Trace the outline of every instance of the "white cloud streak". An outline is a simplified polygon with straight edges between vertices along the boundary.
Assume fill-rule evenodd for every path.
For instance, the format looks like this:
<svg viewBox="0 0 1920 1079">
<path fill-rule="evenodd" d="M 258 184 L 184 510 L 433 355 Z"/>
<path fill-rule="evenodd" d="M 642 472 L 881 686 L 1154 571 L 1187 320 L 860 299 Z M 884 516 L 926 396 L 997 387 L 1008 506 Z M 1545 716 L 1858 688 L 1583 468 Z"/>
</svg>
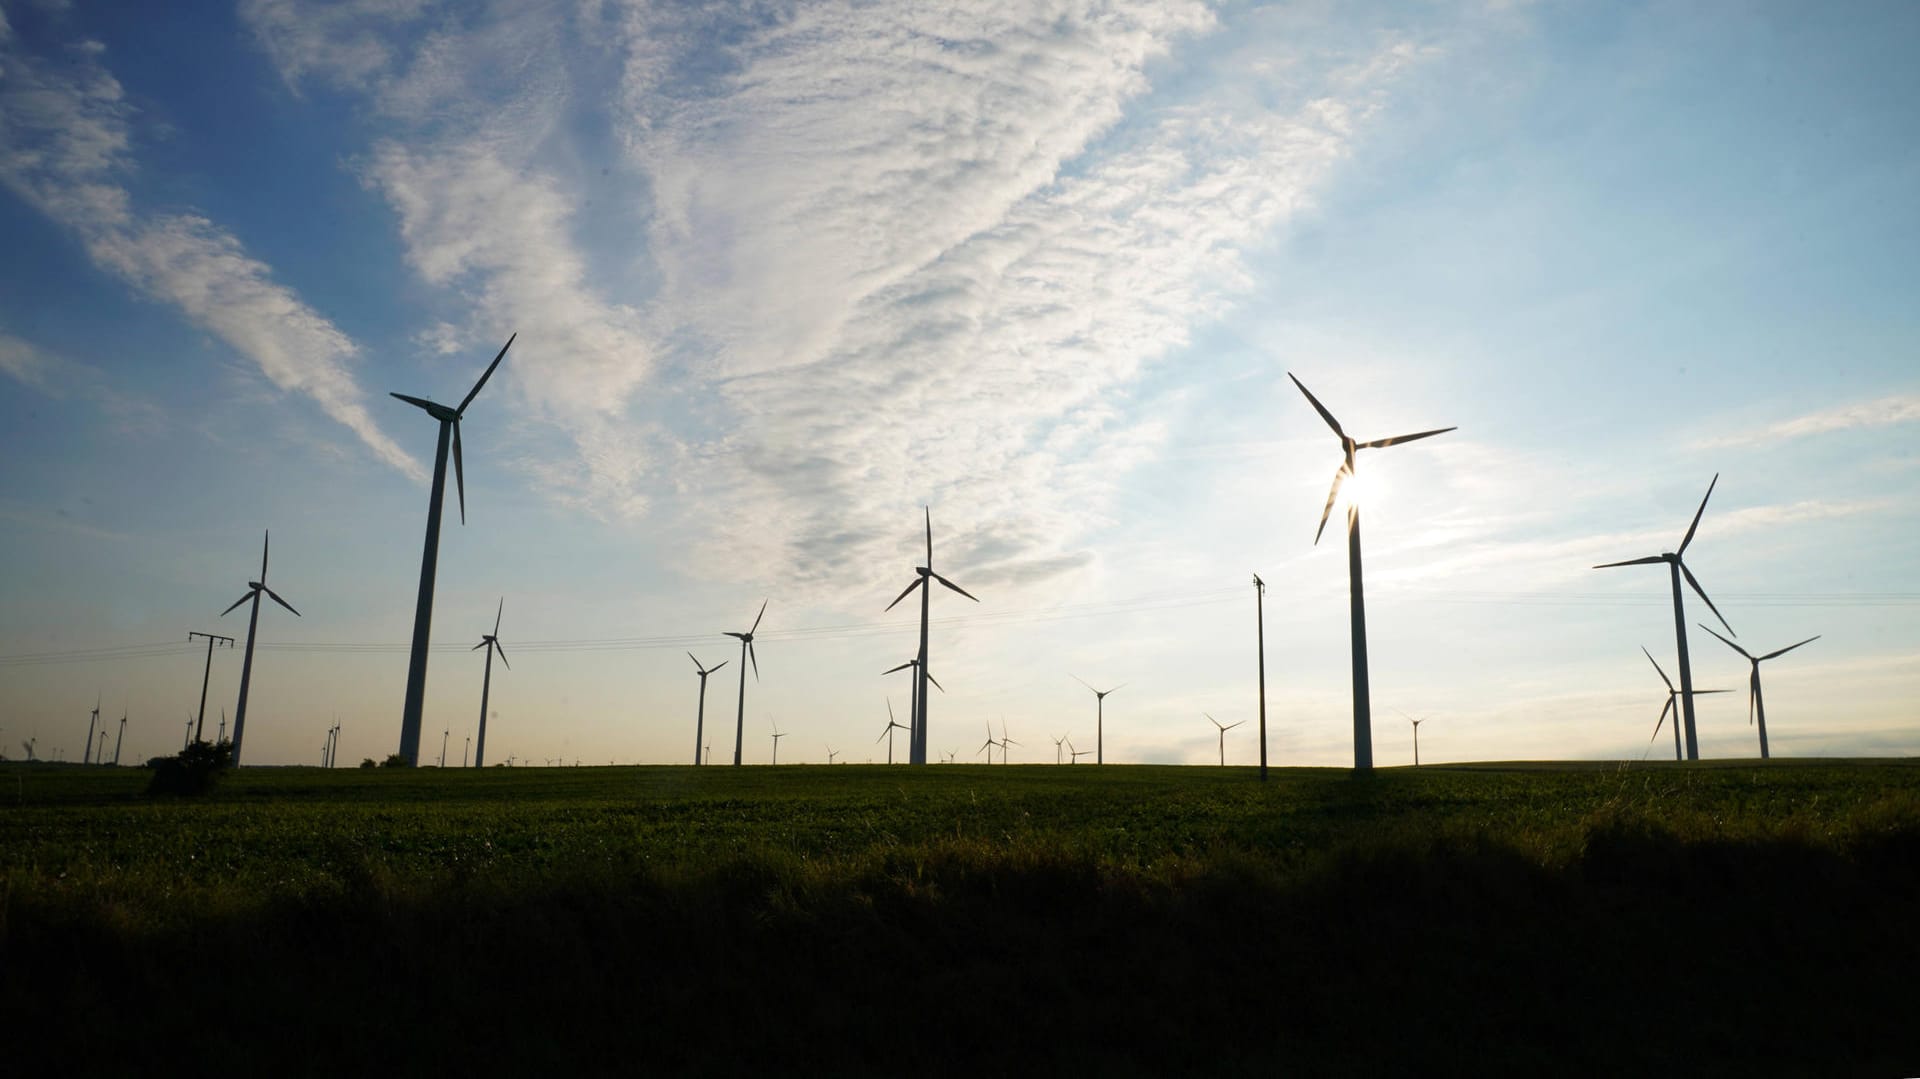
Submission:
<svg viewBox="0 0 1920 1079">
<path fill-rule="evenodd" d="M 165 427 L 162 411 L 153 404 L 118 389 L 106 373 L 95 367 L 48 351 L 0 330 L 0 370 L 17 381 L 57 400 L 71 397 L 89 401 L 129 431 L 152 432 Z"/>
<path fill-rule="evenodd" d="M 1920 395 L 1902 394 L 1820 410 L 1750 430 L 1704 440 L 1699 445 L 1703 448 L 1746 446 L 1844 431 L 1878 428 L 1920 421 Z"/>
<path fill-rule="evenodd" d="M 344 333 L 273 279 L 270 267 L 246 254 L 239 240 L 207 218 L 192 213 L 139 214 L 122 179 L 132 172 L 131 113 L 121 87 L 101 61 L 103 50 L 96 42 L 73 43 L 59 60 L 24 54 L 8 38 L 0 43 L 0 181 L 25 201 L 78 235 L 96 264 L 154 298 L 167 302 L 256 364 L 276 387 L 308 396 L 328 415 L 350 429 L 383 461 L 418 480 L 425 470 L 372 422 L 348 365 L 359 350 Z"/>
</svg>

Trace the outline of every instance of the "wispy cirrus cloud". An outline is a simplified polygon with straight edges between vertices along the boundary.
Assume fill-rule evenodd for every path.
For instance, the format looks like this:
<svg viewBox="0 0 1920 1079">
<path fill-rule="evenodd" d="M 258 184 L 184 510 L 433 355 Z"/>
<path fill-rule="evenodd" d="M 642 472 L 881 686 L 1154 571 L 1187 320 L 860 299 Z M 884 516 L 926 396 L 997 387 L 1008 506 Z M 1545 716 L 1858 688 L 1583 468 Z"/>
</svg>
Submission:
<svg viewBox="0 0 1920 1079">
<path fill-rule="evenodd" d="M 119 389 L 107 375 L 97 367 L 48 351 L 0 329 L 0 372 L 54 399 L 76 398 L 90 402 L 127 429 L 144 432 L 156 431 L 165 426 L 164 414 L 155 404 Z"/>
<path fill-rule="evenodd" d="M 417 480 L 425 471 L 372 421 L 348 365 L 359 351 L 351 339 L 272 277 L 271 268 L 246 253 L 238 238 L 203 216 L 190 213 L 141 214 L 123 180 L 134 171 L 131 149 L 132 109 L 103 59 L 104 48 L 91 40 L 69 43 L 59 56 L 32 55 L 11 34 L 0 39 L 0 181 L 20 198 L 78 235 L 94 262 L 146 294 L 170 304 L 256 364 L 276 387 L 308 396 L 330 417 L 349 428 L 382 460 Z"/>
<path fill-rule="evenodd" d="M 1751 445 L 1850 430 L 1878 428 L 1920 421 L 1920 394 L 1899 394 L 1820 410 L 1752 429 L 1702 440 L 1697 445 L 1703 448 L 1713 448 Z"/>
</svg>

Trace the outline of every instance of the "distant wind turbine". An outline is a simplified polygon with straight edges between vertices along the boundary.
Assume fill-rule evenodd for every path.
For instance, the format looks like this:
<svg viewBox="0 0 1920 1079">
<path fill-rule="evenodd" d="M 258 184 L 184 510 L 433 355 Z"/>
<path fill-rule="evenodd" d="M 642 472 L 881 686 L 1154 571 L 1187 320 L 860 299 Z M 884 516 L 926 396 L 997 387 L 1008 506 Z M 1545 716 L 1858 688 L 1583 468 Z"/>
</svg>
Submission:
<svg viewBox="0 0 1920 1079">
<path fill-rule="evenodd" d="M 898 723 L 891 708 L 890 698 L 887 702 L 888 722 L 880 737 L 876 739 L 876 743 L 882 739 L 886 739 L 888 746 L 888 753 L 887 762 L 890 766 L 893 762 L 893 731 L 897 729 L 911 731 L 910 727 Z"/>
<path fill-rule="evenodd" d="M 834 764 L 837 753 L 829 744 L 826 748 L 827 752 L 829 765 Z"/>
<path fill-rule="evenodd" d="M 1750 661 L 1750 725 L 1754 724 L 1756 715 L 1761 759 L 1766 759 L 1770 757 L 1759 669 L 1759 663 L 1779 656 L 1820 638 L 1820 635 L 1757 657 L 1751 654 L 1734 642 L 1701 624 L 1702 628 L 1738 652 Z"/>
<path fill-rule="evenodd" d="M 736 743 L 733 762 L 735 766 L 741 766 L 744 729 L 744 687 L 749 661 L 757 681 L 757 657 L 753 648 L 754 633 L 764 615 L 768 600 L 763 600 L 763 604 L 750 630 L 743 632 L 726 631 L 725 635 L 737 638 L 741 641 L 742 655 L 742 665 L 739 669 L 739 693 L 736 726 Z"/>
<path fill-rule="evenodd" d="M 1265 583 L 1256 572 L 1253 576 L 1253 583 L 1256 589 L 1258 678 L 1259 692 L 1259 734 L 1260 748 L 1259 761 L 1261 782 L 1267 781 L 1268 767 L 1266 692 L 1264 664 L 1264 610 L 1263 606 Z"/>
<path fill-rule="evenodd" d="M 1066 735 L 1061 736 L 1053 739 L 1056 749 L 1056 765 L 1062 764 L 1062 747 L 1066 740 Z"/>
<path fill-rule="evenodd" d="M 992 732 L 990 722 L 986 727 L 986 739 L 976 753 L 983 751 L 986 752 L 988 765 L 992 765 L 992 748 L 999 744 L 994 738 Z"/>
<path fill-rule="evenodd" d="M 1675 706 L 1676 699 L 1684 700 L 1695 695 L 1727 692 L 1723 690 L 1697 690 L 1685 687 L 1676 690 L 1672 682 L 1644 646 L 1643 651 L 1668 689 L 1668 697 L 1650 741 L 1656 739 L 1669 711 L 1676 712 L 1676 724 L 1674 729 L 1676 761 L 1683 760 L 1678 710 Z"/>
<path fill-rule="evenodd" d="M 1670 571 L 1680 683 L 1680 710 L 1684 725 L 1687 760 L 1695 760 L 1699 758 L 1692 690 L 1693 684 L 1684 615 L 1681 584 L 1682 577 L 1709 607 L 1731 636 L 1737 636 L 1717 609 L 1683 561 L 1684 552 L 1692 540 L 1718 478 L 1716 473 L 1690 525 L 1676 551 L 1624 561 L 1599 565 L 1592 568 L 1609 568 L 1632 565 L 1666 563 Z"/>
<path fill-rule="evenodd" d="M 97 720 L 101 711 L 100 700 L 97 699 L 95 707 L 90 714 L 89 729 L 83 751 L 83 764 L 92 764 L 92 748 Z"/>
<path fill-rule="evenodd" d="M 472 734 L 464 737 L 463 746 L 463 754 L 462 765 L 463 769 L 469 767 L 470 752 L 472 748 L 473 738 Z"/>
<path fill-rule="evenodd" d="M 937 581 L 952 590 L 979 603 L 977 598 L 953 582 L 933 571 L 930 507 L 923 507 L 926 521 L 926 565 L 916 567 L 917 578 L 885 609 L 890 610 L 918 587 L 921 591 L 921 612 L 919 650 L 916 658 L 918 666 L 917 673 L 916 708 L 910 740 L 910 764 L 925 764 L 927 740 L 927 695 L 925 683 L 929 678 L 927 671 L 931 581 Z"/>
<path fill-rule="evenodd" d="M 697 710 L 696 739 L 696 753 L 695 766 L 702 765 L 701 747 L 704 741 L 704 696 L 708 675 L 724 667 L 727 661 L 723 661 L 714 667 L 708 669 L 689 651 L 689 658 L 694 662 L 699 679 L 699 692 Z"/>
<path fill-rule="evenodd" d="M 498 635 L 504 608 L 504 597 L 501 598 L 497 606 L 495 627 L 493 633 L 484 635 L 471 650 L 486 649 L 486 659 L 483 675 L 483 687 L 477 743 L 474 760 L 474 767 L 484 767 L 484 758 L 490 689 L 491 660 L 497 651 L 504 666 L 510 670 L 510 664 L 498 639 Z"/>
<path fill-rule="evenodd" d="M 183 753 L 189 748 L 193 740 L 193 736 L 195 721 L 193 714 L 190 711 L 187 718 L 185 733 L 183 743 Z"/>
<path fill-rule="evenodd" d="M 1350 593 L 1350 616 L 1355 770 L 1372 769 L 1370 700 L 1363 585 L 1359 505 L 1357 499 L 1349 499 L 1347 516 Z M 1343 463 L 1337 469 L 1315 538 L 1316 545 L 1321 537 L 1343 481 L 1355 474 L 1357 450 L 1365 448 L 1383 448 L 1452 431 L 1455 427 L 1428 430 L 1407 435 L 1361 442 L 1347 435 L 1327 408 L 1318 401 L 1295 376 L 1289 373 L 1289 377 L 1340 440 L 1344 455 Z"/>
<path fill-rule="evenodd" d="M 439 427 L 404 704 L 399 752 L 411 765 L 417 765 L 422 728 L 432 608 L 448 450 L 451 442 L 461 519 L 464 525 L 464 484 L 460 429 L 464 413 L 494 372 L 518 335 L 512 335 L 456 409 L 426 399 L 395 393 L 390 395 L 421 409 L 438 421 Z"/>
<path fill-rule="evenodd" d="M 116 750 L 113 761 L 114 766 L 119 767 L 122 748 L 123 748 L 125 727 L 127 723 L 128 716 L 124 711 L 119 726 L 118 734 L 116 738 Z"/>
<path fill-rule="evenodd" d="M 1010 764 L 1009 746 L 1020 745 L 1017 741 L 1010 739 L 1004 719 L 1002 725 L 1002 735 L 999 743 L 1002 751 L 1002 764 Z"/>
<path fill-rule="evenodd" d="M 1412 726 L 1414 755 L 1414 767 L 1420 766 L 1418 739 L 1418 729 L 1420 724 L 1425 721 L 1425 717 L 1415 718 L 1400 710 L 1394 709 L 1409 721 Z"/>
<path fill-rule="evenodd" d="M 1224 736 L 1225 732 L 1243 724 L 1244 720 L 1227 725 L 1221 725 L 1218 720 L 1207 713 L 1202 713 L 1218 729 L 1219 737 L 1219 746 L 1220 766 L 1224 767 Z"/>
<path fill-rule="evenodd" d="M 236 766 L 241 763 L 245 721 L 249 697 L 251 665 L 253 657 L 261 595 L 265 595 L 299 618 L 299 612 L 266 585 L 270 536 L 270 532 L 263 534 L 262 566 L 258 580 L 248 582 L 248 592 L 222 612 L 223 617 L 244 603 L 252 602 L 235 716 L 230 760 Z"/>
<path fill-rule="evenodd" d="M 777 757 L 778 743 L 781 738 L 787 736 L 787 732 L 780 731 L 776 724 L 770 720 L 770 724 L 772 728 L 773 753 L 772 764 L 777 765 Z"/>
<path fill-rule="evenodd" d="M 1090 755 L 1094 751 L 1080 751 L 1075 748 L 1069 737 L 1066 743 L 1069 755 L 1069 764 L 1076 764 L 1080 756 Z"/>
<path fill-rule="evenodd" d="M 919 694 L 921 690 L 920 673 L 922 669 L 919 659 L 915 658 L 883 671 L 883 675 L 905 670 L 909 672 L 910 690 L 911 695 L 909 724 L 907 725 L 910 740 L 909 753 L 911 760 L 912 746 L 912 731 L 920 712 Z M 926 680 L 935 688 L 940 689 L 944 694 L 944 687 L 928 672 Z"/>
<path fill-rule="evenodd" d="M 445 764 L 447 743 L 450 735 L 450 728 L 443 730 L 443 745 L 441 750 L 437 767 L 444 768 Z"/>
<path fill-rule="evenodd" d="M 1072 676 L 1096 695 L 1097 705 L 1096 747 L 1096 764 L 1104 764 L 1103 743 L 1103 717 L 1104 697 L 1124 687 L 1128 683 L 1123 683 L 1105 691 L 1097 689 L 1077 676 Z"/>
</svg>

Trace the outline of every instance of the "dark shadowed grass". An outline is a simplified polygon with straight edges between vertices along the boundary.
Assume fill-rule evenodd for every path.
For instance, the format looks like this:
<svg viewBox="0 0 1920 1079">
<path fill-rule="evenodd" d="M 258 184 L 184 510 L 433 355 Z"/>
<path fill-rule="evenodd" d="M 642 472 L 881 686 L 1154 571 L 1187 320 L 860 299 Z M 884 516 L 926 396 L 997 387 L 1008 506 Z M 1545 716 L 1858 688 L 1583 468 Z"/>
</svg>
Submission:
<svg viewBox="0 0 1920 1079">
<path fill-rule="evenodd" d="M 118 1072 L 149 1043 L 188 1031 L 195 1053 L 218 1069 L 326 1071 L 376 1064 L 398 1071 L 930 1072 L 1367 1073 L 1390 1071 L 1889 1073 L 1915 1070 L 1909 982 L 1920 958 L 1920 770 L 1910 762 L 1780 762 L 1763 766 L 1479 766 L 1378 772 L 1283 770 L 1263 786 L 1245 769 L 1098 767 L 862 767 L 414 770 L 242 770 L 204 800 L 148 800 L 136 771 L 0 767 L 0 1007 L 62 1046 L 67 1068 Z"/>
</svg>

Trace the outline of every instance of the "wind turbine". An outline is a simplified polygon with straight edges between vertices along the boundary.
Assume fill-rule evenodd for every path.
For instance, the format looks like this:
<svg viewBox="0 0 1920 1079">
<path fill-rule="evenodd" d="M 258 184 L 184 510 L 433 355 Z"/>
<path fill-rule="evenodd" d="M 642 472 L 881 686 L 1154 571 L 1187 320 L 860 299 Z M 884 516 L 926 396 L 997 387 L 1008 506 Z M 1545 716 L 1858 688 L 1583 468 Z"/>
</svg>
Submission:
<svg viewBox="0 0 1920 1079">
<path fill-rule="evenodd" d="M 1267 780 L 1268 762 L 1266 711 L 1266 688 L 1264 664 L 1264 582 L 1256 572 L 1253 576 L 1253 583 L 1256 589 L 1258 678 L 1259 694 L 1260 778 L 1263 783 Z"/>
<path fill-rule="evenodd" d="M 778 742 L 780 738 L 787 736 L 787 732 L 783 732 L 778 729 L 777 725 L 770 720 L 770 724 L 773 729 L 772 737 L 773 743 L 773 756 L 772 763 L 777 766 L 777 756 Z"/>
<path fill-rule="evenodd" d="M 437 767 L 444 768 L 445 764 L 446 750 L 448 739 L 450 735 L 450 728 L 443 730 L 443 745 L 441 750 Z"/>
<path fill-rule="evenodd" d="M 1243 724 L 1244 720 L 1228 725 L 1221 725 L 1218 720 L 1207 713 L 1202 714 L 1219 729 L 1219 744 L 1220 766 L 1224 767 L 1224 736 L 1225 732 Z"/>
<path fill-rule="evenodd" d="M 1010 739 L 1006 725 L 1003 718 L 1002 729 L 1002 735 L 999 743 L 1002 750 L 1002 764 L 1010 763 L 1009 749 L 1010 745 L 1021 745 L 1016 741 Z"/>
<path fill-rule="evenodd" d="M 1077 676 L 1072 676 L 1084 686 L 1095 693 L 1097 701 L 1096 754 L 1096 764 L 1104 764 L 1103 747 L 1103 713 L 1104 697 L 1124 687 L 1128 683 L 1123 683 L 1105 691 L 1097 689 Z"/>
<path fill-rule="evenodd" d="M 990 723 L 986 726 L 987 734 L 986 739 L 983 744 L 976 752 L 986 751 L 987 757 L 987 763 L 991 766 L 992 760 L 991 748 L 999 744 L 993 737 Z"/>
<path fill-rule="evenodd" d="M 1676 761 L 1682 760 L 1681 734 L 1678 715 L 1675 703 L 1676 698 L 1684 699 L 1696 695 L 1726 692 L 1725 690 L 1695 690 L 1689 687 L 1675 688 L 1672 682 L 1644 646 L 1643 651 L 1667 687 L 1669 694 L 1650 742 L 1657 737 L 1669 711 L 1676 711 L 1675 742 Z"/>
<path fill-rule="evenodd" d="M 1362 568 L 1359 507 L 1357 500 L 1349 499 L 1347 516 L 1350 593 L 1350 614 L 1355 770 L 1372 769 L 1370 706 Z M 1365 448 L 1383 448 L 1452 431 L 1455 427 L 1429 430 L 1402 436 L 1359 442 L 1347 435 L 1327 408 L 1318 401 L 1295 376 L 1289 373 L 1291 379 L 1341 441 L 1345 459 L 1336 472 L 1314 541 L 1316 545 L 1321 537 L 1343 481 L 1355 473 L 1357 450 Z"/>
<path fill-rule="evenodd" d="M 508 341 L 456 409 L 426 399 L 395 393 L 390 395 L 422 409 L 439 422 L 439 427 L 406 688 L 399 751 L 409 764 L 417 765 L 422 723 L 433 597 L 449 443 L 452 448 L 461 519 L 464 525 L 464 484 L 460 432 L 462 417 L 517 337 L 515 333 Z"/>
<path fill-rule="evenodd" d="M 83 764 L 92 764 L 92 748 L 97 720 L 101 710 L 99 698 L 90 715 L 89 729 L 83 751 Z"/>
<path fill-rule="evenodd" d="M 724 667 L 728 661 L 724 661 L 712 668 L 707 668 L 689 651 L 689 658 L 694 662 L 699 679 L 699 690 L 696 732 L 696 766 L 702 764 L 701 746 L 704 741 L 704 696 L 708 675 Z"/>
<path fill-rule="evenodd" d="M 119 766 L 124 740 L 124 732 L 128 717 L 125 711 L 119 725 L 118 734 L 116 738 L 116 750 L 113 761 L 114 766 Z"/>
<path fill-rule="evenodd" d="M 186 728 L 183 743 L 183 753 L 188 749 L 192 742 L 192 738 L 195 722 L 193 714 L 190 712 L 187 718 Z"/>
<path fill-rule="evenodd" d="M 463 769 L 469 767 L 470 752 L 472 748 L 473 736 L 469 735 L 464 737 L 463 746 L 463 754 L 462 765 Z"/>
<path fill-rule="evenodd" d="M 1685 629 L 1681 584 L 1682 577 L 1709 607 L 1731 636 L 1737 635 L 1719 612 L 1682 560 L 1686 548 L 1690 544 L 1718 477 L 1716 473 L 1677 551 L 1625 561 L 1599 565 L 1592 568 L 1609 568 L 1631 565 L 1667 563 L 1670 572 L 1679 670 L 1681 684 L 1681 715 L 1683 719 L 1686 745 L 1686 760 L 1698 760 L 1698 753 L 1694 707 L 1692 700 L 1692 680 L 1687 635 Z"/>
<path fill-rule="evenodd" d="M 1056 749 L 1056 765 L 1062 764 L 1062 746 L 1066 740 L 1066 735 L 1053 739 Z"/>
<path fill-rule="evenodd" d="M 1418 727 L 1427 717 L 1415 718 L 1396 708 L 1401 715 L 1409 721 L 1412 726 L 1414 753 L 1414 766 L 1419 767 Z"/>
<path fill-rule="evenodd" d="M 1079 757 L 1093 753 L 1093 751 L 1080 751 L 1074 748 L 1073 744 L 1069 738 L 1066 743 L 1069 755 L 1069 764 L 1076 764 Z"/>
<path fill-rule="evenodd" d="M 890 699 L 888 699 L 887 704 L 889 719 L 888 723 L 881 736 L 876 739 L 876 743 L 883 737 L 887 742 L 889 751 L 887 761 L 889 765 L 893 764 L 893 747 L 894 741 L 891 733 L 896 729 L 912 731 L 910 727 L 898 723 L 891 708 Z"/>
<path fill-rule="evenodd" d="M 251 663 L 253 658 L 260 600 L 263 593 L 299 618 L 299 612 L 266 585 L 270 536 L 269 532 L 263 535 L 262 567 L 258 581 L 248 581 L 248 592 L 222 612 L 223 617 L 244 603 L 251 602 L 247 642 L 245 647 L 231 750 L 231 762 L 236 766 L 240 764 L 246 714 L 249 696 Z"/>
<path fill-rule="evenodd" d="M 1702 628 L 1738 652 L 1750 661 L 1750 726 L 1754 723 L 1757 713 L 1760 754 L 1762 759 L 1769 759 L 1770 755 L 1765 723 L 1764 705 L 1759 672 L 1759 663 L 1771 659 L 1818 639 L 1820 635 L 1757 657 L 1749 653 L 1741 646 L 1701 624 Z"/>
<path fill-rule="evenodd" d="M 480 642 L 470 650 L 486 649 L 486 661 L 483 676 L 483 688 L 477 744 L 475 754 L 475 767 L 483 767 L 490 687 L 491 660 L 497 651 L 504 666 L 510 670 L 510 664 L 498 639 L 498 634 L 504 607 L 504 597 L 501 598 L 497 607 L 494 632 L 483 636 Z"/>
<path fill-rule="evenodd" d="M 750 661 L 757 681 L 757 657 L 752 646 L 755 632 L 764 614 L 768 601 L 763 599 L 763 604 L 751 628 L 744 633 L 728 631 L 724 634 L 741 640 L 742 656 L 742 666 L 739 670 L 739 693 L 736 726 L 736 743 L 733 764 L 737 766 L 741 765 L 744 725 L 744 691 L 747 668 Z"/>
<path fill-rule="evenodd" d="M 917 678 L 916 707 L 910 740 L 910 764 L 925 764 L 927 739 L 927 696 L 925 683 L 929 678 L 927 671 L 930 598 L 930 582 L 935 580 L 952 590 L 979 603 L 977 598 L 953 582 L 933 571 L 930 507 L 923 507 L 926 521 L 926 565 L 916 567 L 917 578 L 885 609 L 890 610 L 915 589 L 921 589 L 921 612 Z"/>
<path fill-rule="evenodd" d="M 830 766 L 835 763 L 835 759 L 837 755 L 837 751 L 832 748 L 829 743 L 827 747 L 828 763 Z"/>
<path fill-rule="evenodd" d="M 912 753 L 912 731 L 917 722 L 921 710 L 919 696 L 921 688 L 919 674 L 922 666 L 916 657 L 882 672 L 886 674 L 906 670 L 910 672 L 910 721 L 907 727 L 910 739 L 910 762 Z M 927 681 L 944 693 L 944 688 L 928 672 Z"/>
<path fill-rule="evenodd" d="M 227 717 L 225 716 L 224 707 L 222 707 L 216 742 L 223 742 L 227 741 L 226 737 Z"/>
</svg>

